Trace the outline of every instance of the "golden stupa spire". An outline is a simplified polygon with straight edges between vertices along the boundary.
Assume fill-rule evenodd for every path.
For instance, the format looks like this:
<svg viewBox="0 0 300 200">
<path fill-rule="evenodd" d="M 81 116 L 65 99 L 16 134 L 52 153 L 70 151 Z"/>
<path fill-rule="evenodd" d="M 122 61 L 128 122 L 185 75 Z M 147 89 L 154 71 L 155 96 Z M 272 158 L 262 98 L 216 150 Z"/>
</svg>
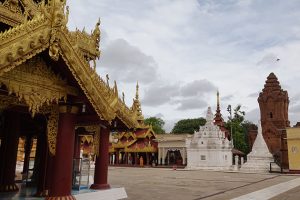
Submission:
<svg viewBox="0 0 300 200">
<path fill-rule="evenodd" d="M 137 80 L 136 91 L 136 98 L 135 96 L 136 100 L 139 100 L 139 87 L 138 82 Z"/>
</svg>

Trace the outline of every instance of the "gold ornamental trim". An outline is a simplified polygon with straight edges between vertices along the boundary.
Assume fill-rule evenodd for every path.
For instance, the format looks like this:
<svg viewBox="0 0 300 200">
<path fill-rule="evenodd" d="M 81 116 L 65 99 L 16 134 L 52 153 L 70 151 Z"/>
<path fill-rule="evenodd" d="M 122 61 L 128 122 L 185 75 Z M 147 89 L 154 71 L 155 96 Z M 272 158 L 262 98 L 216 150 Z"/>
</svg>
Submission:
<svg viewBox="0 0 300 200">
<path fill-rule="evenodd" d="M 48 146 L 50 154 L 50 155 L 55 156 L 56 152 L 56 147 L 58 127 L 59 113 L 59 109 L 58 105 L 53 105 L 48 121 L 47 126 L 47 136 Z"/>
<path fill-rule="evenodd" d="M 0 77 L 0 83 L 4 84 L 7 88 L 10 94 L 14 93 L 20 100 L 24 100 L 33 116 L 37 113 L 42 106 L 46 104 L 58 103 L 59 99 L 64 99 L 66 102 L 68 92 L 67 89 L 68 87 L 66 81 L 62 80 L 59 76 L 55 75 L 47 66 L 45 62 L 39 57 L 36 57 L 20 65 L 14 69 L 6 73 Z"/>
<path fill-rule="evenodd" d="M 97 127 L 95 131 L 94 138 L 93 142 L 94 140 L 94 151 L 96 156 L 98 157 L 100 154 L 100 126 L 97 126 Z"/>
</svg>

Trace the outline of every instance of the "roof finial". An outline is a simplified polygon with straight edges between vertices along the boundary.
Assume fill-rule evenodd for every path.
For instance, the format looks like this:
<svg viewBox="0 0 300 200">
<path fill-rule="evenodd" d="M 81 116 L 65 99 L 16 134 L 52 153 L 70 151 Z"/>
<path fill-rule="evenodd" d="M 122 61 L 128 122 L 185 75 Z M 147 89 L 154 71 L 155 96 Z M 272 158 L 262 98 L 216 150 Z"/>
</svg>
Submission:
<svg viewBox="0 0 300 200">
<path fill-rule="evenodd" d="M 219 90 L 217 90 L 217 108 L 221 107 L 220 106 L 220 101 Z"/>
<path fill-rule="evenodd" d="M 137 80 L 136 91 L 136 98 L 135 96 L 136 100 L 139 100 L 139 87 L 138 82 Z"/>
<path fill-rule="evenodd" d="M 106 79 L 108 87 L 109 85 L 109 76 L 110 75 L 106 74 Z"/>
<path fill-rule="evenodd" d="M 125 102 L 125 95 L 123 91 L 122 93 L 122 100 L 124 104 Z"/>
<path fill-rule="evenodd" d="M 117 83 L 118 82 L 114 81 L 114 91 L 116 95 L 117 96 L 118 96 L 118 92 Z"/>
</svg>

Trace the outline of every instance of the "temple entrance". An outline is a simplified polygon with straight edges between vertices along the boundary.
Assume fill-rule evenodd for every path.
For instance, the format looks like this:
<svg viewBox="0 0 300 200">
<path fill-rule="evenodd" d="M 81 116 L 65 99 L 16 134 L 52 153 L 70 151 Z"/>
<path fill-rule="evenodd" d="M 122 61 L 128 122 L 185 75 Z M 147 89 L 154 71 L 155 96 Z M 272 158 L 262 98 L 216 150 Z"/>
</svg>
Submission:
<svg viewBox="0 0 300 200">
<path fill-rule="evenodd" d="M 167 152 L 167 154 L 165 158 L 165 164 L 168 165 L 182 165 L 183 163 L 183 162 L 180 150 L 176 149 L 169 149 Z"/>
</svg>

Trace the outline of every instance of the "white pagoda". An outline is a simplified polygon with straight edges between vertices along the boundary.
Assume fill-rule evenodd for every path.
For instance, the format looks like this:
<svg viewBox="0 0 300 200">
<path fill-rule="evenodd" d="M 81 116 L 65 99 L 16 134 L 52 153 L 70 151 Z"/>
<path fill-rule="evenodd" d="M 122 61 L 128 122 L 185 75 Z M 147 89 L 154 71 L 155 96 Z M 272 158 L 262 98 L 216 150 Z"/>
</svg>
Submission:
<svg viewBox="0 0 300 200">
<path fill-rule="evenodd" d="M 225 132 L 221 130 L 219 126 L 214 124 L 214 117 L 210 107 L 208 107 L 206 118 L 206 123 L 204 126 L 200 126 L 200 128 L 198 132 L 195 131 L 194 136 L 191 138 L 186 139 L 187 155 L 187 169 L 200 169 L 223 170 L 229 170 L 232 165 L 232 145 L 230 141 L 225 137 Z"/>
<path fill-rule="evenodd" d="M 274 161 L 272 154 L 270 153 L 265 141 L 262 135 L 262 130 L 260 122 L 259 121 L 258 128 L 258 133 L 252 148 L 252 151 L 248 154 L 247 158 L 247 162 L 241 166 L 240 171 L 249 172 L 269 172 L 270 165 L 271 164 L 269 163 Z M 280 168 L 277 165 L 276 168 Z"/>
</svg>

